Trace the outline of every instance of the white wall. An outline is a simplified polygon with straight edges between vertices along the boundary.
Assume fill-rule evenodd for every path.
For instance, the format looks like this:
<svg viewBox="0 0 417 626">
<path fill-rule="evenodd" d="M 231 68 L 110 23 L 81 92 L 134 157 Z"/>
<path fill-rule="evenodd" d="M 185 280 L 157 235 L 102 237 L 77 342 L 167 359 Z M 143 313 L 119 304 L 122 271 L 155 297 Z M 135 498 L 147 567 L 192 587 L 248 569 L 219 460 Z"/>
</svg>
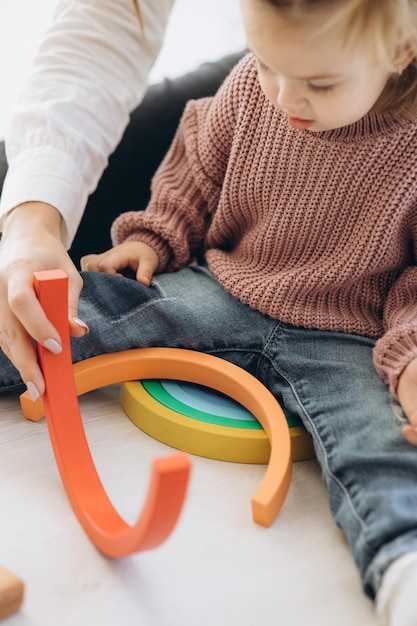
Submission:
<svg viewBox="0 0 417 626">
<path fill-rule="evenodd" d="M 151 75 L 151 82 L 155 82 L 166 76 L 175 76 L 194 68 L 202 62 L 220 57 L 243 48 L 245 41 L 240 21 L 238 0 L 176 0 L 163 48 Z M 56 0 L 0 0 L 0 138 L 4 135 L 8 118 L 23 78 L 29 69 L 32 57 L 35 52 L 42 33 L 51 21 Z"/>
</svg>

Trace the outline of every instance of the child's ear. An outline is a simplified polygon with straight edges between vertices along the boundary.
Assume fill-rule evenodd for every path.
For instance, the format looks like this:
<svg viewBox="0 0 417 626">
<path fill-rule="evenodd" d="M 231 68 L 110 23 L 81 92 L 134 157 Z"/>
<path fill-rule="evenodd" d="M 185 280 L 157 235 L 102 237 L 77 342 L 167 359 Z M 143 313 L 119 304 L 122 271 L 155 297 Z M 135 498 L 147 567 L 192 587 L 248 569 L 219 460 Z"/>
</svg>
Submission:
<svg viewBox="0 0 417 626">
<path fill-rule="evenodd" d="M 417 55 L 416 47 L 411 41 L 407 41 L 397 47 L 394 56 L 393 60 L 393 64 L 398 74 L 401 74 L 408 66 Z"/>
</svg>

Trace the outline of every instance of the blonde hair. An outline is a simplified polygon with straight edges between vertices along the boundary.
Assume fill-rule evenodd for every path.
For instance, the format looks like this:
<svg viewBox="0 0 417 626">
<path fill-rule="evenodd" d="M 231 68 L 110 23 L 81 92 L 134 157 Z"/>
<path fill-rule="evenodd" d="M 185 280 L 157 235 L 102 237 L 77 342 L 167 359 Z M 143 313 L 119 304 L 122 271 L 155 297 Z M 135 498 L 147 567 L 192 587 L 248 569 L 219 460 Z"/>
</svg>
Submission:
<svg viewBox="0 0 417 626">
<path fill-rule="evenodd" d="M 262 0 L 287 13 L 289 17 L 299 19 L 306 15 L 311 15 L 318 10 L 322 11 L 329 10 L 329 18 L 325 20 L 317 31 L 317 35 L 342 23 L 347 23 L 345 46 L 348 50 L 352 50 L 364 41 L 370 54 L 385 61 L 392 74 L 374 109 L 379 111 L 396 110 L 402 113 L 417 115 L 417 0 Z M 412 62 L 407 61 L 406 67 L 396 64 L 395 57 L 401 50 L 406 51 Z"/>
</svg>

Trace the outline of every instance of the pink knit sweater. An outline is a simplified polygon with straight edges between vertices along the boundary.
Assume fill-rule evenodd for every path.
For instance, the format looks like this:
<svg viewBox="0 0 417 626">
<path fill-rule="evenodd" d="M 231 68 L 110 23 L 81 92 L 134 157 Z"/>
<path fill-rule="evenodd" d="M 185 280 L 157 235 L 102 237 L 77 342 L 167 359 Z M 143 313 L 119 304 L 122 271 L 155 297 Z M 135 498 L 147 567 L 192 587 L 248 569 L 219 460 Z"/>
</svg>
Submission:
<svg viewBox="0 0 417 626">
<path fill-rule="evenodd" d="M 290 128 L 285 116 L 266 99 L 260 90 L 254 59 L 249 54 L 230 75 L 215 97 L 190 102 L 187 107 L 173 143 L 153 180 L 151 200 L 146 211 L 123 213 L 112 225 L 113 244 L 129 240 L 141 240 L 153 246 L 160 257 L 159 271 L 172 271 L 187 265 L 193 256 L 203 251 L 209 267 L 226 290 L 248 305 L 272 317 L 297 326 L 358 334 L 379 339 L 374 352 L 374 362 L 379 373 L 395 393 L 399 375 L 408 362 L 417 356 L 417 120 L 399 120 L 392 114 L 369 114 L 357 123 L 337 130 L 315 133 Z"/>
</svg>

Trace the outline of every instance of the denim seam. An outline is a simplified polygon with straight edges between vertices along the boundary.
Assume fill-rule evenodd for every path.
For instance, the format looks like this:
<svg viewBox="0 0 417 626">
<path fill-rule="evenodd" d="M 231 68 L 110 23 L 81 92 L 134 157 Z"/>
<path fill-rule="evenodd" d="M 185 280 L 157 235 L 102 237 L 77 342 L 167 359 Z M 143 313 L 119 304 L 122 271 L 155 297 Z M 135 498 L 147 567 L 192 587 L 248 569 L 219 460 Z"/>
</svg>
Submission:
<svg viewBox="0 0 417 626">
<path fill-rule="evenodd" d="M 233 347 L 230 346 L 226 348 L 217 348 L 204 350 L 205 354 L 217 355 L 217 354 L 233 352 L 251 354 L 255 354 L 261 356 L 263 351 L 245 348 Z"/>
<path fill-rule="evenodd" d="M 260 353 L 260 355 L 268 360 L 276 372 L 281 375 L 280 373 L 274 365 L 272 357 L 269 355 L 268 348 L 272 343 L 273 339 L 279 334 L 277 333 L 282 331 L 282 324 L 278 321 L 277 321 L 267 338 Z M 259 359 L 257 367 L 257 375 L 260 379 L 259 373 L 260 374 L 261 361 Z M 283 379 L 287 380 L 284 376 Z"/>
<path fill-rule="evenodd" d="M 318 441 L 323 453 L 323 465 L 330 479 L 335 483 L 345 496 L 353 516 L 363 531 L 364 549 L 366 549 L 369 555 L 373 557 L 376 551 L 372 549 L 366 538 L 367 525 L 356 509 L 355 505 L 349 492 L 331 470 L 329 466 L 327 453 L 314 423 L 311 419 L 300 398 L 293 384 L 285 374 L 277 368 L 272 358 L 263 351 L 263 356 L 269 361 L 274 371 L 285 380 L 291 389 L 294 396 L 303 414 L 310 425 L 311 429 L 316 433 L 316 441 Z M 276 329 L 275 328 L 268 340 L 269 343 Z"/>
<path fill-rule="evenodd" d="M 160 283 L 157 279 L 153 278 L 152 279 L 150 285 L 150 287 L 157 289 L 161 293 L 163 298 L 167 298 L 167 295 L 165 290 L 161 287 Z"/>
<path fill-rule="evenodd" d="M 347 489 L 335 475 L 329 465 L 327 453 L 316 427 L 302 403 L 300 398 L 291 382 L 286 378 L 284 377 L 290 386 L 294 395 L 311 427 L 317 435 L 317 439 L 320 443 L 320 446 L 323 452 L 324 464 L 327 474 L 330 478 L 341 490 L 344 494 L 354 517 L 361 528 L 363 533 L 364 549 L 366 549 L 369 556 L 375 556 L 375 550 L 370 546 L 366 537 L 367 527 L 366 523 L 357 510 L 349 491 Z"/>
<path fill-rule="evenodd" d="M 119 324 L 120 320 L 124 319 L 128 320 L 131 318 L 136 316 L 140 310 L 144 310 L 150 307 L 161 304 L 161 300 L 165 302 L 175 301 L 177 299 L 174 297 L 169 297 L 165 298 L 155 298 L 151 300 L 141 304 L 137 307 L 133 309 L 129 309 L 128 314 L 124 313 L 124 314 L 117 317 L 113 317 L 108 321 L 111 325 L 115 324 Z"/>
</svg>

